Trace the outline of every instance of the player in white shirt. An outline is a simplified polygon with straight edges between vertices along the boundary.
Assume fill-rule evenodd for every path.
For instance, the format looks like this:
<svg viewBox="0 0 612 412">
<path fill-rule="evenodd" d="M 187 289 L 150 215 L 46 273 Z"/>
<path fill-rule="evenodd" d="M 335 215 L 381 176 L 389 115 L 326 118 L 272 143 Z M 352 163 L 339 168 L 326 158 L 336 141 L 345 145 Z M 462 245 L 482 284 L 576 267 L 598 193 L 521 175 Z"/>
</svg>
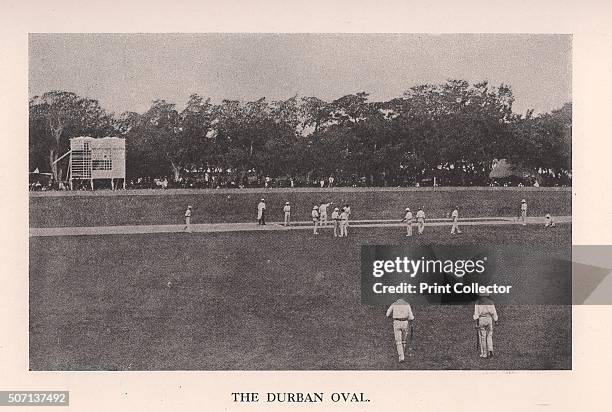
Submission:
<svg viewBox="0 0 612 412">
<path fill-rule="evenodd" d="M 319 206 L 320 224 L 322 226 L 326 226 L 328 221 L 327 214 L 327 208 L 333 204 L 333 202 L 328 202 L 330 203 L 324 203 Z"/>
<path fill-rule="evenodd" d="M 346 226 L 346 228 L 345 228 L 348 235 L 349 220 L 351 215 L 351 209 L 349 204 L 347 203 L 344 208 L 344 209 L 347 213 Z"/>
<path fill-rule="evenodd" d="M 265 213 L 266 207 L 265 200 L 262 198 L 257 207 L 258 213 L 257 215 L 258 225 L 265 225 Z"/>
<path fill-rule="evenodd" d="M 526 225 L 527 207 L 527 203 L 525 199 L 522 199 L 521 203 L 520 214 L 523 227 L 524 226 Z"/>
<path fill-rule="evenodd" d="M 311 214 L 314 227 L 313 234 L 318 235 L 319 219 L 319 217 L 318 206 L 315 205 L 312 210 L 312 212 Z"/>
<path fill-rule="evenodd" d="M 393 327 L 394 335 L 399 361 L 400 363 L 404 362 L 405 356 L 406 343 L 409 329 L 409 322 L 413 321 L 414 317 L 410 305 L 404 299 L 400 298 L 393 303 L 388 309 L 385 316 L 393 318 Z"/>
<path fill-rule="evenodd" d="M 189 205 L 184 214 L 185 225 L 184 230 L 185 232 L 190 233 L 192 232 L 190 224 L 192 223 L 190 222 L 192 211 L 192 207 L 193 206 Z"/>
<path fill-rule="evenodd" d="M 340 236 L 338 237 L 347 237 L 348 235 L 348 228 L 349 214 L 345 208 L 340 215 L 340 225 L 339 223 L 340 231 Z"/>
<path fill-rule="evenodd" d="M 456 208 L 452 211 L 451 217 L 452 221 L 451 235 L 455 234 L 456 233 L 461 233 L 463 232 L 459 229 L 458 222 L 459 216 L 458 207 L 454 207 Z"/>
<path fill-rule="evenodd" d="M 406 237 L 411 237 L 413 232 L 412 228 L 413 220 L 413 214 L 410 209 L 411 208 L 406 208 L 405 211 L 405 216 L 402 220 L 401 222 L 406 222 L 407 226 L 406 227 L 407 231 L 406 233 Z"/>
<path fill-rule="evenodd" d="M 425 214 L 422 206 L 417 212 L 416 217 L 417 221 L 418 233 L 420 235 L 423 233 L 425 225 Z"/>
<path fill-rule="evenodd" d="M 333 212 L 332 213 L 331 218 L 333 222 L 334 230 L 334 237 L 338 237 L 339 231 L 340 217 L 339 208 L 335 208 Z"/>
<path fill-rule="evenodd" d="M 283 206 L 284 218 L 284 226 L 286 226 L 290 225 L 291 216 L 291 209 L 289 201 L 288 203 L 287 201 L 284 207 Z"/>
<path fill-rule="evenodd" d="M 493 333 L 493 325 L 498 323 L 498 315 L 493 301 L 487 294 L 483 294 L 479 298 L 475 305 L 473 318 L 476 322 L 476 328 L 478 332 L 480 355 L 481 358 L 493 357 L 493 341 L 492 337 Z"/>
</svg>

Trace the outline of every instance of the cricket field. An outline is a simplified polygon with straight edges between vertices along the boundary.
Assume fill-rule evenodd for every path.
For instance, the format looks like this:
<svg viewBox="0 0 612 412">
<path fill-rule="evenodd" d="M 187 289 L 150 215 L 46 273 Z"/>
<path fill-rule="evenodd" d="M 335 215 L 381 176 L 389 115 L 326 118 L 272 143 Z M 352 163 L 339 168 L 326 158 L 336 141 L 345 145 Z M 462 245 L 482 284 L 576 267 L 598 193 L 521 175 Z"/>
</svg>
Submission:
<svg viewBox="0 0 612 412">
<path fill-rule="evenodd" d="M 485 223 L 464 227 L 462 235 L 450 237 L 450 226 L 431 226 L 419 237 L 407 238 L 401 226 L 351 227 L 348 239 L 334 239 L 328 227 L 315 237 L 310 230 L 255 230 L 184 233 L 180 232 L 158 233 L 30 236 L 30 296 L 29 353 L 31 370 L 338 370 L 421 369 L 572 369 L 571 306 L 518 305 L 498 307 L 499 325 L 494 331 L 496 358 L 479 359 L 476 348 L 472 306 L 415 306 L 413 351 L 405 363 L 398 365 L 391 322 L 385 315 L 386 307 L 360 304 L 360 245 L 450 246 L 481 245 L 497 250 L 532 245 L 571 260 L 571 222 L 548 229 L 539 224 L 489 225 Z M 355 219 L 401 219 L 403 206 L 422 206 L 434 217 L 444 218 L 456 203 L 464 216 L 515 216 L 521 198 L 527 198 L 532 215 L 571 215 L 571 190 L 512 190 L 467 189 L 438 191 L 349 190 L 228 191 L 207 193 L 104 194 L 31 195 L 30 200 L 30 228 L 56 228 L 123 225 L 178 224 L 187 202 L 194 205 L 194 223 L 254 222 L 258 198 L 271 199 L 269 209 L 280 208 L 286 199 L 296 206 L 296 218 L 305 220 L 312 204 L 327 201 L 350 203 Z M 527 255 L 505 263 L 517 277 L 533 276 L 532 263 L 538 256 Z M 280 211 L 267 219 L 281 221 Z"/>
</svg>

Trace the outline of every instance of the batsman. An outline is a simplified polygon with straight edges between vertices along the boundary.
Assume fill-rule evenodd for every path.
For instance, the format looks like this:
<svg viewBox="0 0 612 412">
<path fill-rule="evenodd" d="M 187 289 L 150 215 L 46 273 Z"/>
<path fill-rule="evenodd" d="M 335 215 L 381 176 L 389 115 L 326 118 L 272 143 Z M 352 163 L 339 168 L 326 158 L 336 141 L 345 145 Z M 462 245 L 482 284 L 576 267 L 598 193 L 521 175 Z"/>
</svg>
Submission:
<svg viewBox="0 0 612 412">
<path fill-rule="evenodd" d="M 406 341 L 407 341 L 409 331 L 412 327 L 411 323 L 415 320 L 409 303 L 402 298 L 400 298 L 393 303 L 388 309 L 385 316 L 393 318 L 393 328 L 398 357 L 400 363 L 404 362 L 405 358 Z M 410 336 L 410 337 L 412 341 L 412 336 Z"/>
</svg>

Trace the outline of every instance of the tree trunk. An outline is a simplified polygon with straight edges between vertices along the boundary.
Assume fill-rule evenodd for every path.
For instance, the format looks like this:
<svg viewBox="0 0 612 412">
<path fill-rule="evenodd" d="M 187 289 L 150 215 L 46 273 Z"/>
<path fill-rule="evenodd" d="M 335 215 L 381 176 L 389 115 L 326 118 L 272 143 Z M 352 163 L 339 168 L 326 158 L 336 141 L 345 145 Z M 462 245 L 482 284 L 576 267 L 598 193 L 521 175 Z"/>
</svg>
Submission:
<svg viewBox="0 0 612 412">
<path fill-rule="evenodd" d="M 176 182 L 179 180 L 180 176 L 180 167 L 177 165 L 172 161 L 170 161 L 173 173 L 173 181 Z"/>
<path fill-rule="evenodd" d="M 53 179 L 56 181 L 58 180 L 58 174 L 57 163 L 54 162 L 57 160 L 58 156 L 55 150 L 54 149 L 50 149 L 49 159 L 50 163 L 50 167 Z"/>
</svg>

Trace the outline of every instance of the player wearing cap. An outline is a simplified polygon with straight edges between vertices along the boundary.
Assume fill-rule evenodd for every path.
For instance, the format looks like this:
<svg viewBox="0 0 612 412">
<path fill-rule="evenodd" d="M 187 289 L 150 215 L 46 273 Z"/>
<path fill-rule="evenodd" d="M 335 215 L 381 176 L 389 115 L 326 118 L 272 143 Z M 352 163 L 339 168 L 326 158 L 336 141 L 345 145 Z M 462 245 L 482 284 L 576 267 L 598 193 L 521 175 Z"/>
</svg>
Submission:
<svg viewBox="0 0 612 412">
<path fill-rule="evenodd" d="M 492 338 L 493 332 L 493 324 L 497 325 L 498 319 L 498 315 L 493 301 L 488 294 L 481 294 L 478 299 L 475 305 L 473 318 L 476 323 L 476 328 L 478 332 L 478 340 L 480 351 L 479 356 L 482 358 L 493 357 L 493 342 Z"/>
<path fill-rule="evenodd" d="M 527 207 L 527 203 L 525 199 L 521 199 L 523 200 L 521 202 L 520 213 L 522 224 L 524 227 L 526 225 Z"/>
<path fill-rule="evenodd" d="M 459 216 L 458 207 L 454 207 L 456 208 L 452 211 L 451 217 L 452 221 L 451 235 L 452 235 L 456 233 L 462 233 L 462 232 L 459 228 L 458 224 L 458 220 Z"/>
<path fill-rule="evenodd" d="M 258 212 L 257 215 L 258 225 L 265 225 L 265 213 L 266 207 L 265 200 L 262 198 L 257 207 Z"/>
<path fill-rule="evenodd" d="M 410 209 L 411 208 L 406 208 L 405 211 L 405 215 L 401 222 L 406 222 L 407 226 L 406 227 L 407 232 L 406 233 L 406 237 L 410 237 L 412 236 L 412 232 L 413 214 Z"/>
<path fill-rule="evenodd" d="M 385 316 L 393 318 L 393 324 L 394 338 L 396 345 L 399 361 L 401 364 L 405 359 L 405 350 L 409 327 L 409 322 L 414 321 L 414 317 L 410 305 L 404 299 L 400 298 L 393 303 L 388 309 Z"/>
<path fill-rule="evenodd" d="M 339 208 L 336 207 L 332 213 L 331 218 L 333 222 L 334 230 L 334 237 L 338 237 L 339 231 L 340 217 Z"/>
<path fill-rule="evenodd" d="M 545 217 L 545 227 L 551 227 L 551 228 L 556 226 L 554 221 L 550 214 L 546 214 Z"/>
<path fill-rule="evenodd" d="M 416 216 L 417 220 L 418 234 L 420 235 L 423 233 L 425 225 L 425 214 L 422 206 L 417 212 Z"/>
<path fill-rule="evenodd" d="M 290 225 L 291 216 L 291 210 L 290 203 L 288 202 L 286 202 L 284 208 L 283 206 L 284 218 L 284 226 L 286 226 Z"/>
<path fill-rule="evenodd" d="M 189 205 L 186 210 L 184 214 L 185 225 L 184 230 L 185 232 L 190 233 L 192 232 L 190 224 L 192 222 L 190 222 L 192 211 L 192 207 L 193 206 Z"/>
<path fill-rule="evenodd" d="M 347 211 L 347 207 L 346 209 L 345 207 L 340 215 L 340 221 L 339 225 L 340 231 L 340 236 L 338 237 L 348 237 L 348 233 L 349 211 Z"/>
<path fill-rule="evenodd" d="M 318 235 L 319 219 L 319 215 L 318 206 L 315 205 L 312 210 L 311 217 L 312 215 L 313 225 L 314 225 L 313 234 Z"/>
</svg>

